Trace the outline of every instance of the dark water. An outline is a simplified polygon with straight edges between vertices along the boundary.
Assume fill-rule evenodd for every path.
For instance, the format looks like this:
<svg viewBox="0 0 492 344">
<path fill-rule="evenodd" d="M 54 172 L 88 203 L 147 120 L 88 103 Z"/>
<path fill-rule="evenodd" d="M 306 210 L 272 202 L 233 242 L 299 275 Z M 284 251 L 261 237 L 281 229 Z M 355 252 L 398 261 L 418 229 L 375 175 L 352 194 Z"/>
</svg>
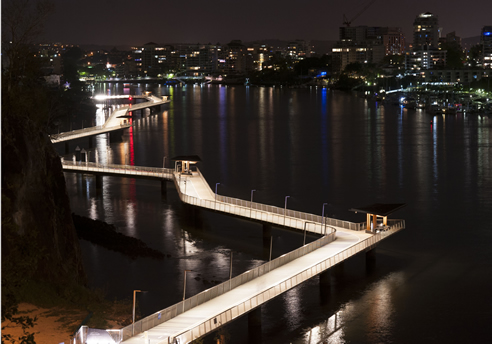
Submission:
<svg viewBox="0 0 492 344">
<path fill-rule="evenodd" d="M 343 269 L 331 272 L 330 286 L 322 285 L 316 277 L 261 307 L 261 331 L 248 331 L 248 317 L 241 317 L 223 330 L 233 343 L 263 342 L 272 343 L 479 343 L 492 341 L 488 326 L 492 318 L 492 125 L 490 117 L 475 115 L 431 116 L 424 111 L 400 109 L 396 106 L 379 104 L 347 94 L 321 89 L 252 88 L 215 86 L 172 88 L 143 85 L 127 88 L 104 85 L 100 91 L 106 93 L 138 93 L 145 89 L 172 96 L 172 103 L 162 107 L 161 112 L 141 120 L 124 137 L 122 142 L 111 143 L 109 151 L 107 138 L 103 135 L 95 139 L 100 161 L 127 162 L 135 165 L 162 166 L 164 156 L 168 167 L 175 155 L 196 154 L 203 159 L 199 166 L 212 188 L 218 183 L 219 194 L 248 199 L 253 188 L 255 201 L 283 207 L 286 194 L 289 208 L 320 214 L 324 202 L 328 216 L 360 222 L 365 220 L 364 215 L 348 212 L 349 208 L 380 202 L 408 204 L 392 217 L 406 219 L 407 228 L 378 245 L 375 265 L 367 264 L 363 254 L 346 262 Z M 89 175 L 66 174 L 71 205 L 75 213 L 115 224 L 122 233 L 140 238 L 150 246 L 171 256 L 161 261 L 146 259 L 132 259 L 82 241 L 85 263 L 92 286 L 104 289 L 110 297 L 131 297 L 134 289 L 147 290 L 137 298 L 143 316 L 180 301 L 183 295 L 183 270 L 189 269 L 186 292 L 190 296 L 228 278 L 230 250 L 233 250 L 233 276 L 268 260 L 263 249 L 261 225 L 200 210 L 191 214 L 180 202 L 172 184 L 168 184 L 167 197 L 161 196 L 160 183 L 154 181 L 105 177 L 101 194 L 96 194 L 94 178 Z M 301 245 L 303 235 L 279 229 L 273 229 L 274 258 Z M 87 146 L 86 139 L 71 143 L 70 149 Z M 205 342 L 212 343 L 216 333 L 207 336 Z M 147 110 L 136 118 L 149 115 Z"/>
</svg>

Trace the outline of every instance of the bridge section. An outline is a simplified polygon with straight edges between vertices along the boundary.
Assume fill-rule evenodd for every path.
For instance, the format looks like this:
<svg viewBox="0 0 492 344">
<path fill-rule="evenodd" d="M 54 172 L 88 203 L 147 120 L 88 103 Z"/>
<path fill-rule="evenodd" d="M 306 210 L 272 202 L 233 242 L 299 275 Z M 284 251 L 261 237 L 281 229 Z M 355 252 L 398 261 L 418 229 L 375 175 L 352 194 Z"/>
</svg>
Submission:
<svg viewBox="0 0 492 344">
<path fill-rule="evenodd" d="M 372 235 L 364 231 L 365 223 L 355 223 L 287 209 L 273 206 L 219 195 L 214 193 L 199 169 L 188 174 L 180 173 L 173 169 L 111 164 L 101 164 L 86 162 L 63 161 L 62 166 L 65 171 L 80 172 L 128 177 L 163 179 L 174 182 L 180 198 L 184 203 L 260 222 L 304 231 L 322 235 L 329 232 L 327 226 L 337 227 L 341 231 L 356 233 L 362 240 Z M 394 224 L 395 220 L 388 220 L 390 225 Z"/>
<path fill-rule="evenodd" d="M 390 220 L 388 230 L 378 233 L 372 233 L 361 230 L 364 225 L 298 212 L 285 212 L 284 209 L 215 195 L 199 170 L 185 175 L 172 169 L 117 165 L 101 165 L 93 163 L 84 163 L 62 162 L 63 169 L 67 171 L 149 178 L 173 181 L 177 189 L 180 199 L 185 203 L 258 221 L 302 230 L 322 234 L 321 238 L 218 285 L 142 319 L 131 325 L 119 330 L 108 331 L 117 343 L 121 342 L 133 344 L 149 341 L 153 343 L 188 343 L 205 335 L 296 286 L 360 252 L 366 251 L 374 247 L 377 243 L 405 227 L 404 220 Z M 86 343 L 87 329 L 82 328 L 77 334 L 74 343 Z M 327 225 L 328 221 L 337 223 L 342 226 Z"/>
<path fill-rule="evenodd" d="M 56 143 L 63 142 L 75 139 L 92 136 L 124 129 L 131 127 L 132 125 L 126 118 L 129 112 L 140 110 L 168 103 L 170 102 L 168 96 L 163 96 L 162 99 L 154 96 L 145 96 L 148 102 L 141 103 L 130 106 L 124 106 L 114 110 L 105 123 L 101 126 L 95 126 L 63 133 L 50 135 L 51 142 Z"/>
</svg>

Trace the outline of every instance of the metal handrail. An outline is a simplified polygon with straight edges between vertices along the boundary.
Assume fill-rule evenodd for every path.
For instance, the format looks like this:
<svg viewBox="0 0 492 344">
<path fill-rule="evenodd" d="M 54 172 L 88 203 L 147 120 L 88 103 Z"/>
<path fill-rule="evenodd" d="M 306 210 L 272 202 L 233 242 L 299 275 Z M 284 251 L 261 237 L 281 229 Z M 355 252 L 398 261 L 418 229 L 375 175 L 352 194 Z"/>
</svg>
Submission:
<svg viewBox="0 0 492 344">
<path fill-rule="evenodd" d="M 390 231 L 380 233 L 370 237 L 352 246 L 345 249 L 333 256 L 313 266 L 307 268 L 296 275 L 286 280 L 281 281 L 273 287 L 259 293 L 255 296 L 245 301 L 240 301 L 219 314 L 212 317 L 206 320 L 200 325 L 194 325 L 168 338 L 168 343 L 174 343 L 175 338 L 180 338 L 180 342 L 190 341 L 196 339 L 220 326 L 238 316 L 247 312 L 274 297 L 294 287 L 308 279 L 324 271 L 362 251 L 373 246 L 391 234 L 393 234 L 405 226 L 403 220 L 403 227 L 397 228 L 397 226 Z M 247 309 L 245 303 L 251 302 L 256 297 L 255 303 L 257 306 Z M 216 327 L 212 323 L 212 319 L 221 319 L 225 318 L 225 322 L 221 321 Z M 203 325 L 203 334 L 201 326 L 208 322 L 208 326 Z M 193 332 L 198 328 L 198 333 Z M 260 303 L 258 299 L 264 299 Z M 205 330 L 208 327 L 209 331 Z M 185 336 L 185 338 L 180 337 Z"/>
<path fill-rule="evenodd" d="M 120 330 L 120 339 L 124 340 L 175 317 L 188 310 L 210 300 L 243 284 L 314 250 L 334 240 L 336 229 L 328 224 L 317 223 L 320 227 L 319 234 L 326 227 L 331 228 L 331 233 L 315 241 L 246 272 L 218 285 L 138 321 L 134 324 Z M 177 176 L 178 172 L 171 169 L 109 164 L 104 164 L 102 168 L 97 163 L 87 163 L 63 161 L 64 168 L 92 171 L 129 171 L 136 175 L 143 173 L 154 173 L 158 176 L 171 179 L 175 184 L 179 197 L 183 202 L 211 209 L 217 210 L 217 205 L 215 201 L 202 199 L 182 193 Z M 390 220 L 392 224 L 387 231 L 376 234 L 340 252 L 334 256 L 316 265 L 315 275 L 325 270 L 360 251 L 371 247 L 381 240 L 405 227 L 405 220 Z M 240 215 L 240 211 L 251 210 L 247 205 L 251 202 L 222 196 L 218 210 Z M 294 277 L 290 278 L 290 287 L 279 291 L 275 289 L 278 285 L 258 294 L 256 298 L 261 294 L 268 293 L 274 289 L 274 296 L 287 290 L 309 278 L 303 275 L 313 267 L 305 270 Z M 266 211 L 255 208 L 254 212 L 256 220 L 269 221 L 284 219 L 283 212 L 272 213 L 268 215 Z M 296 227 L 299 223 L 305 225 L 312 219 L 320 218 L 315 215 L 297 212 L 294 217 L 288 217 L 290 227 L 294 221 Z M 196 327 L 185 330 L 172 337 L 175 338 L 187 334 L 191 331 L 190 337 L 194 338 L 193 331 Z M 235 304 L 220 315 L 230 312 L 236 307 L 239 313 L 240 304 Z M 267 209 L 281 209 L 276 207 L 266 206 Z M 361 223 L 353 224 L 360 229 Z M 301 281 L 297 281 L 297 276 L 302 276 Z M 197 169 L 199 176 L 203 178 L 201 172 Z M 295 283 L 291 282 L 295 277 Z"/>
<path fill-rule="evenodd" d="M 112 164 L 100 164 L 92 162 L 75 162 L 67 160 L 62 161 L 62 167 L 66 170 L 75 170 L 91 172 L 102 172 L 118 174 L 125 175 L 133 175 L 137 176 L 146 175 L 150 174 L 150 176 L 171 180 L 172 178 L 173 169 L 165 168 L 145 167 L 128 165 Z"/>
<path fill-rule="evenodd" d="M 140 333 L 161 323 L 169 320 L 193 308 L 225 293 L 260 276 L 288 263 L 315 250 L 334 240 L 335 231 L 315 241 L 279 257 L 273 260 L 241 274 L 216 286 L 199 293 L 187 299 L 151 315 L 136 322 L 132 328 L 132 324 L 122 329 L 122 340 L 125 340 L 131 336 Z M 144 322 L 147 326 L 143 326 Z M 158 318 L 156 323 L 156 317 Z"/>
</svg>

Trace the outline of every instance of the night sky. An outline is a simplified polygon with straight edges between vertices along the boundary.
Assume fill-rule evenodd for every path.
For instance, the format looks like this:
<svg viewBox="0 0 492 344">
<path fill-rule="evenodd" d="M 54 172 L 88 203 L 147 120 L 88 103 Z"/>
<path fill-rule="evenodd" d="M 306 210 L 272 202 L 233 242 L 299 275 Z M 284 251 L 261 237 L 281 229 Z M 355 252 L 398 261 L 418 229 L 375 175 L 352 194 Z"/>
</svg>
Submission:
<svg viewBox="0 0 492 344">
<path fill-rule="evenodd" d="M 43 39 L 48 42 L 57 42 L 78 44 L 125 45 L 141 45 L 151 41 L 158 43 L 227 43 L 234 39 L 239 39 L 245 42 L 262 39 L 272 39 L 291 40 L 295 39 L 316 40 L 338 40 L 338 28 L 342 25 L 344 13 L 350 19 L 356 16 L 370 0 L 306 0 L 302 1 L 284 0 L 254 0 L 244 1 L 222 0 L 196 0 L 176 1 L 154 0 L 53 0 L 56 5 L 55 12 L 46 24 Z M 437 15 L 444 34 L 454 31 L 462 38 L 478 36 L 483 25 L 492 25 L 492 0 L 413 0 L 407 1 L 377 0 L 353 22 L 352 26 L 364 25 L 373 26 L 397 26 L 403 28 L 407 43 L 411 41 L 412 24 L 417 14 L 429 11 Z"/>
</svg>

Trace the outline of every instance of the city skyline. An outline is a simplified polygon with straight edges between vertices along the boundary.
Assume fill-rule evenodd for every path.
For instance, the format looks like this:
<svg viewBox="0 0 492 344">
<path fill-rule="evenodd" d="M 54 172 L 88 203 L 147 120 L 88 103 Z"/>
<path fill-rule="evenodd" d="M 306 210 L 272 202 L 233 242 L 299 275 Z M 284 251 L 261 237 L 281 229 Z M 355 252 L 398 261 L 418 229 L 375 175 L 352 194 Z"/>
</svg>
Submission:
<svg viewBox="0 0 492 344">
<path fill-rule="evenodd" d="M 455 31 L 457 36 L 464 38 L 479 36 L 483 25 L 490 25 L 490 14 L 492 10 L 492 4 L 481 0 L 470 0 L 464 6 L 456 0 L 448 1 L 444 7 L 440 1 L 433 0 L 396 4 L 387 0 L 356 0 L 324 2 L 320 1 L 309 1 L 303 3 L 304 12 L 300 9 L 298 3 L 272 0 L 267 2 L 251 1 L 246 5 L 231 6 L 231 3 L 217 0 L 209 2 L 191 0 L 185 3 L 167 3 L 155 0 L 147 0 L 139 2 L 108 0 L 99 1 L 91 0 L 76 3 L 62 0 L 53 0 L 55 7 L 54 13 L 48 18 L 41 40 L 46 41 L 85 44 L 141 45 L 150 41 L 161 43 L 226 43 L 236 39 L 247 41 L 269 39 L 292 40 L 297 39 L 334 41 L 338 39 L 339 27 L 343 26 L 344 14 L 354 27 L 359 25 L 401 27 L 408 42 L 411 42 L 413 21 L 419 13 L 430 12 L 438 16 L 444 34 Z"/>
</svg>

